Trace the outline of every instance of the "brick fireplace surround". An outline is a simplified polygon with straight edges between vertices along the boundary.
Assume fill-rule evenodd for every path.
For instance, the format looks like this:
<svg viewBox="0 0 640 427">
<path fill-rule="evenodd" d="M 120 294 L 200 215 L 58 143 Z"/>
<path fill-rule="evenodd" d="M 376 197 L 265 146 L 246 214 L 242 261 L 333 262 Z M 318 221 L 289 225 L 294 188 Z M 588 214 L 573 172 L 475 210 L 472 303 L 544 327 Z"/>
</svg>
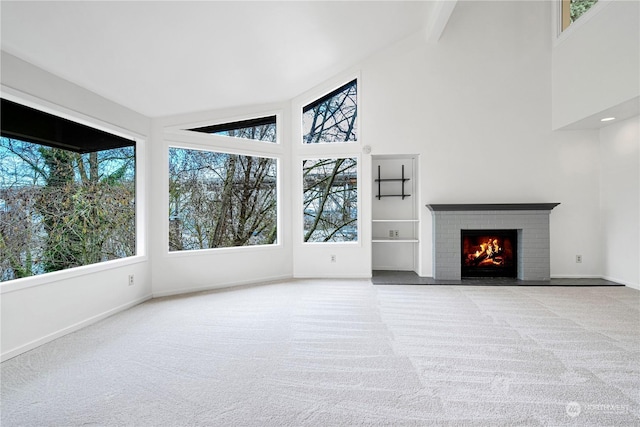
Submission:
<svg viewBox="0 0 640 427">
<path fill-rule="evenodd" d="M 432 211 L 433 219 L 433 278 L 439 280 L 461 280 L 461 230 L 466 229 L 513 229 L 517 230 L 517 279 L 531 281 L 550 280 L 550 250 L 549 213 L 560 203 L 520 203 L 516 204 L 431 204 L 426 206 Z"/>
</svg>

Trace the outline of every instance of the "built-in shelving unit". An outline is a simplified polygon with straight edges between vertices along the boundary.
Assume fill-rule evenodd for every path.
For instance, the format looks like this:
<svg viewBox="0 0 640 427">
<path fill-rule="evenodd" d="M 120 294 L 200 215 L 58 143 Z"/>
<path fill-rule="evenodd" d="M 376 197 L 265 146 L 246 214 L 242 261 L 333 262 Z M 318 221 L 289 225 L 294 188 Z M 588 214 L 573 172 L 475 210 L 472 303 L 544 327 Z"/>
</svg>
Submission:
<svg viewBox="0 0 640 427">
<path fill-rule="evenodd" d="M 402 238 L 389 235 L 390 236 L 384 237 L 374 237 L 372 241 L 375 243 L 418 243 L 419 241 L 417 237 L 406 237 Z M 397 224 L 405 224 L 418 225 L 419 220 L 415 219 L 403 220 L 377 220 L 373 219 L 371 223 L 378 224 L 382 224 L 382 223 L 390 225 Z M 411 235 L 413 236 L 416 234 L 412 233 Z"/>
<path fill-rule="evenodd" d="M 375 156 L 372 158 L 375 174 L 373 178 L 374 184 L 374 198 L 372 206 L 372 229 L 373 233 L 372 244 L 373 261 L 372 265 L 374 270 L 399 270 L 416 271 L 419 239 L 419 227 L 418 210 L 416 204 L 416 197 L 411 197 L 416 191 L 416 181 L 415 156 Z"/>
</svg>

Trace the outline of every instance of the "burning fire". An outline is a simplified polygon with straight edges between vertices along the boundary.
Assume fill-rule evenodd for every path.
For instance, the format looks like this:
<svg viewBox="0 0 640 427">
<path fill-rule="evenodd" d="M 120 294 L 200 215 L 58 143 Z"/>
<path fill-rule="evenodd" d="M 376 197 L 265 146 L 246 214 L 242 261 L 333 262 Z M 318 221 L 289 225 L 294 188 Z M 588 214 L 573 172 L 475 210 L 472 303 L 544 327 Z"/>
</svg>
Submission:
<svg viewBox="0 0 640 427">
<path fill-rule="evenodd" d="M 504 264 L 504 259 L 502 255 L 504 251 L 503 247 L 501 247 L 497 239 L 490 239 L 480 245 L 479 249 L 474 252 L 467 255 L 467 265 L 481 266 L 494 265 L 500 266 Z"/>
</svg>

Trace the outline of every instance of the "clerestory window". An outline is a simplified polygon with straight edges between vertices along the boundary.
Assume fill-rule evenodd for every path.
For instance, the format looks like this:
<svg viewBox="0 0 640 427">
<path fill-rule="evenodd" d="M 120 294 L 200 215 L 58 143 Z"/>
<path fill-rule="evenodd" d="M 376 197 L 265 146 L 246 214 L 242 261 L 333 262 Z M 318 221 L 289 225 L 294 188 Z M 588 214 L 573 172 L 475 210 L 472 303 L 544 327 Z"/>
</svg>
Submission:
<svg viewBox="0 0 640 427">
<path fill-rule="evenodd" d="M 276 115 L 257 118 L 201 127 L 188 129 L 192 131 L 223 136 L 261 141 L 275 143 L 277 142 L 277 138 Z"/>
<path fill-rule="evenodd" d="M 303 142 L 307 144 L 353 142 L 357 141 L 357 81 L 355 79 L 303 107 L 302 121 L 303 133 Z"/>
</svg>

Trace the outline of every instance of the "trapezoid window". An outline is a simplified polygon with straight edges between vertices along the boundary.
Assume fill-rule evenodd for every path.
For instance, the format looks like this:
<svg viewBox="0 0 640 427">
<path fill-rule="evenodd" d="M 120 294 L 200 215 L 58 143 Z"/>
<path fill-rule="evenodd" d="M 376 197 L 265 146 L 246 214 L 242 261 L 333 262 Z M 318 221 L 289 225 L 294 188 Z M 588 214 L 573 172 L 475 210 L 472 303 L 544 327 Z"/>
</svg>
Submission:
<svg viewBox="0 0 640 427">
<path fill-rule="evenodd" d="M 352 142 L 357 141 L 357 80 L 355 79 L 346 84 L 303 107 L 302 123 L 303 133 L 303 142 L 306 144 Z"/>
<path fill-rule="evenodd" d="M 247 139 L 273 143 L 277 143 L 277 124 L 276 115 L 265 117 L 207 126 L 189 129 L 188 130 L 197 132 L 237 138 Z"/>
</svg>

